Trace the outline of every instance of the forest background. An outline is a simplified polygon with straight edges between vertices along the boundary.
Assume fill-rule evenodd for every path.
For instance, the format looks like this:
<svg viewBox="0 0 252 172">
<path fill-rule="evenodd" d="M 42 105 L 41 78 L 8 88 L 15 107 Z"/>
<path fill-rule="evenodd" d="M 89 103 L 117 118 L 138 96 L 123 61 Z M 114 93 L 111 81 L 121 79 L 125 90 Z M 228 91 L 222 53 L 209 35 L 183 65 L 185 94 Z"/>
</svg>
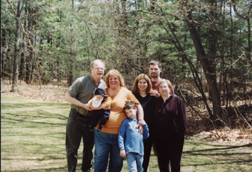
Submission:
<svg viewBox="0 0 252 172">
<path fill-rule="evenodd" d="M 126 86 L 130 89 L 136 76 L 142 73 L 148 73 L 148 61 L 155 59 L 161 61 L 163 69 L 161 77 L 169 79 L 172 83 L 176 93 L 186 102 L 190 125 L 187 131 L 188 135 L 211 130 L 209 137 L 229 141 L 226 134 L 222 138 L 216 130 L 223 128 L 228 131 L 238 129 L 248 133 L 241 138 L 252 141 L 252 131 L 251 127 L 252 119 L 252 81 L 251 34 L 252 2 L 247 0 L 202 0 L 198 1 L 188 0 L 89 0 L 82 1 L 71 0 L 1 0 L 1 94 L 28 95 L 34 91 L 23 92 L 27 87 L 34 88 L 41 95 L 41 88 L 49 88 L 56 92 L 60 89 L 53 89 L 55 85 L 65 91 L 77 77 L 88 75 L 90 71 L 90 62 L 95 59 L 102 59 L 106 64 L 107 71 L 112 68 L 119 70 L 126 80 Z M 60 101 L 56 96 L 55 101 Z M 32 96 L 36 98 L 40 96 Z"/>
</svg>

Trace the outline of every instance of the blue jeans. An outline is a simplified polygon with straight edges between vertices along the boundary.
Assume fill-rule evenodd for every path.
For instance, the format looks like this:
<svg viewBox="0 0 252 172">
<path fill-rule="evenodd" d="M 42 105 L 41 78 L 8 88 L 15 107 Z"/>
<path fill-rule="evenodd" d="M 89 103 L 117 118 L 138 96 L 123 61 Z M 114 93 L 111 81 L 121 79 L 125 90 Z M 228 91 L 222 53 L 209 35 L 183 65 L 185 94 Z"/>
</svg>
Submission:
<svg viewBox="0 0 252 172">
<path fill-rule="evenodd" d="M 137 153 L 130 152 L 126 154 L 127 161 L 128 167 L 129 172 L 143 172 L 144 170 L 142 166 L 143 162 L 143 155 L 141 155 Z"/>
<path fill-rule="evenodd" d="M 108 172 L 120 172 L 122 168 L 123 164 L 123 159 L 120 155 L 120 150 L 118 144 L 118 134 L 112 134 L 96 131 L 98 130 L 94 129 L 94 140 L 95 144 L 94 167 L 94 172 L 106 172 L 108 161 L 108 156 L 110 156 L 110 158 Z"/>
</svg>

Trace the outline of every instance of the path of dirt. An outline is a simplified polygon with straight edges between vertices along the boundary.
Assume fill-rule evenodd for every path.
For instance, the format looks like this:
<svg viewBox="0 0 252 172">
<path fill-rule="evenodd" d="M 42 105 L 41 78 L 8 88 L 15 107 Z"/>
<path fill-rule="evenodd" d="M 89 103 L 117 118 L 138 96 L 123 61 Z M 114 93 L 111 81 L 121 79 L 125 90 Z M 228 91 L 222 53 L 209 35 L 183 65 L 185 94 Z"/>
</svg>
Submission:
<svg viewBox="0 0 252 172">
<path fill-rule="evenodd" d="M 236 129 L 226 130 L 228 129 L 212 130 L 206 131 L 206 126 L 205 128 L 204 123 L 196 124 L 194 120 L 189 120 L 193 118 L 190 114 L 189 118 L 187 130 L 189 134 L 187 138 L 202 140 L 227 144 L 237 145 L 252 144 L 252 129 L 247 128 L 245 129 Z M 61 84 L 55 84 L 41 85 L 36 84 L 36 85 L 29 84 L 29 85 L 22 81 L 20 81 L 18 87 L 20 92 L 10 92 L 11 88 L 11 83 L 7 80 L 1 80 L 1 95 L 18 97 L 34 99 L 46 101 L 54 101 L 59 102 L 66 103 L 64 98 L 67 91 L 68 87 Z"/>
</svg>

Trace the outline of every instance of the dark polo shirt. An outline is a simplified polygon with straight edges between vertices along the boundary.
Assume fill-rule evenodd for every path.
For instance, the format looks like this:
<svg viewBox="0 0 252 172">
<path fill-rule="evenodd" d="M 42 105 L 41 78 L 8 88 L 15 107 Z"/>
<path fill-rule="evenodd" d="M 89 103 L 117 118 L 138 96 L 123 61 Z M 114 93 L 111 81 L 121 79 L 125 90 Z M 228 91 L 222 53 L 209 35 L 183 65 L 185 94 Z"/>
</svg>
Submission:
<svg viewBox="0 0 252 172">
<path fill-rule="evenodd" d="M 101 88 L 105 89 L 106 87 L 106 83 L 102 80 L 101 79 L 97 85 L 96 86 L 94 79 L 89 75 L 87 76 L 81 77 L 76 79 L 75 81 L 68 90 L 68 93 L 72 95 L 71 96 L 75 98 L 81 102 L 85 104 L 86 103 L 92 98 L 93 98 L 95 89 L 97 88 Z M 92 116 L 92 112 L 85 109 L 81 107 L 71 104 L 71 108 L 72 108 L 76 110 L 81 114 L 86 116 Z"/>
</svg>

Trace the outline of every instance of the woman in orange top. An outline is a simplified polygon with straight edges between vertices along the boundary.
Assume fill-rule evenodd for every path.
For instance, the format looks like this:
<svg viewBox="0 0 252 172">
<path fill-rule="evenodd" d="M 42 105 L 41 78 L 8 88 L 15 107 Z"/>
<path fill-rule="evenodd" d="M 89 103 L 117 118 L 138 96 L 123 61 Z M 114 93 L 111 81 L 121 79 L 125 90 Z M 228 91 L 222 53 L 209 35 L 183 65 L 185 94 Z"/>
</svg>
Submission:
<svg viewBox="0 0 252 172">
<path fill-rule="evenodd" d="M 105 79 L 108 88 L 106 90 L 107 95 L 111 97 L 112 99 L 111 107 L 110 112 L 110 116 L 106 124 L 105 124 L 100 132 L 95 129 L 94 132 L 95 151 L 94 162 L 95 160 L 94 169 L 95 172 L 105 172 L 107 168 L 108 160 L 108 156 L 110 156 L 109 160 L 109 164 L 108 171 L 111 172 L 120 172 L 122 168 L 123 164 L 123 159 L 120 155 L 120 150 L 118 144 L 118 138 L 119 130 L 123 120 L 127 118 L 123 108 L 127 101 L 132 101 L 137 104 L 138 112 L 139 124 L 143 124 L 143 111 L 142 107 L 139 102 L 132 93 L 131 91 L 124 87 L 124 80 L 121 74 L 117 70 L 113 69 L 106 74 Z"/>
</svg>

